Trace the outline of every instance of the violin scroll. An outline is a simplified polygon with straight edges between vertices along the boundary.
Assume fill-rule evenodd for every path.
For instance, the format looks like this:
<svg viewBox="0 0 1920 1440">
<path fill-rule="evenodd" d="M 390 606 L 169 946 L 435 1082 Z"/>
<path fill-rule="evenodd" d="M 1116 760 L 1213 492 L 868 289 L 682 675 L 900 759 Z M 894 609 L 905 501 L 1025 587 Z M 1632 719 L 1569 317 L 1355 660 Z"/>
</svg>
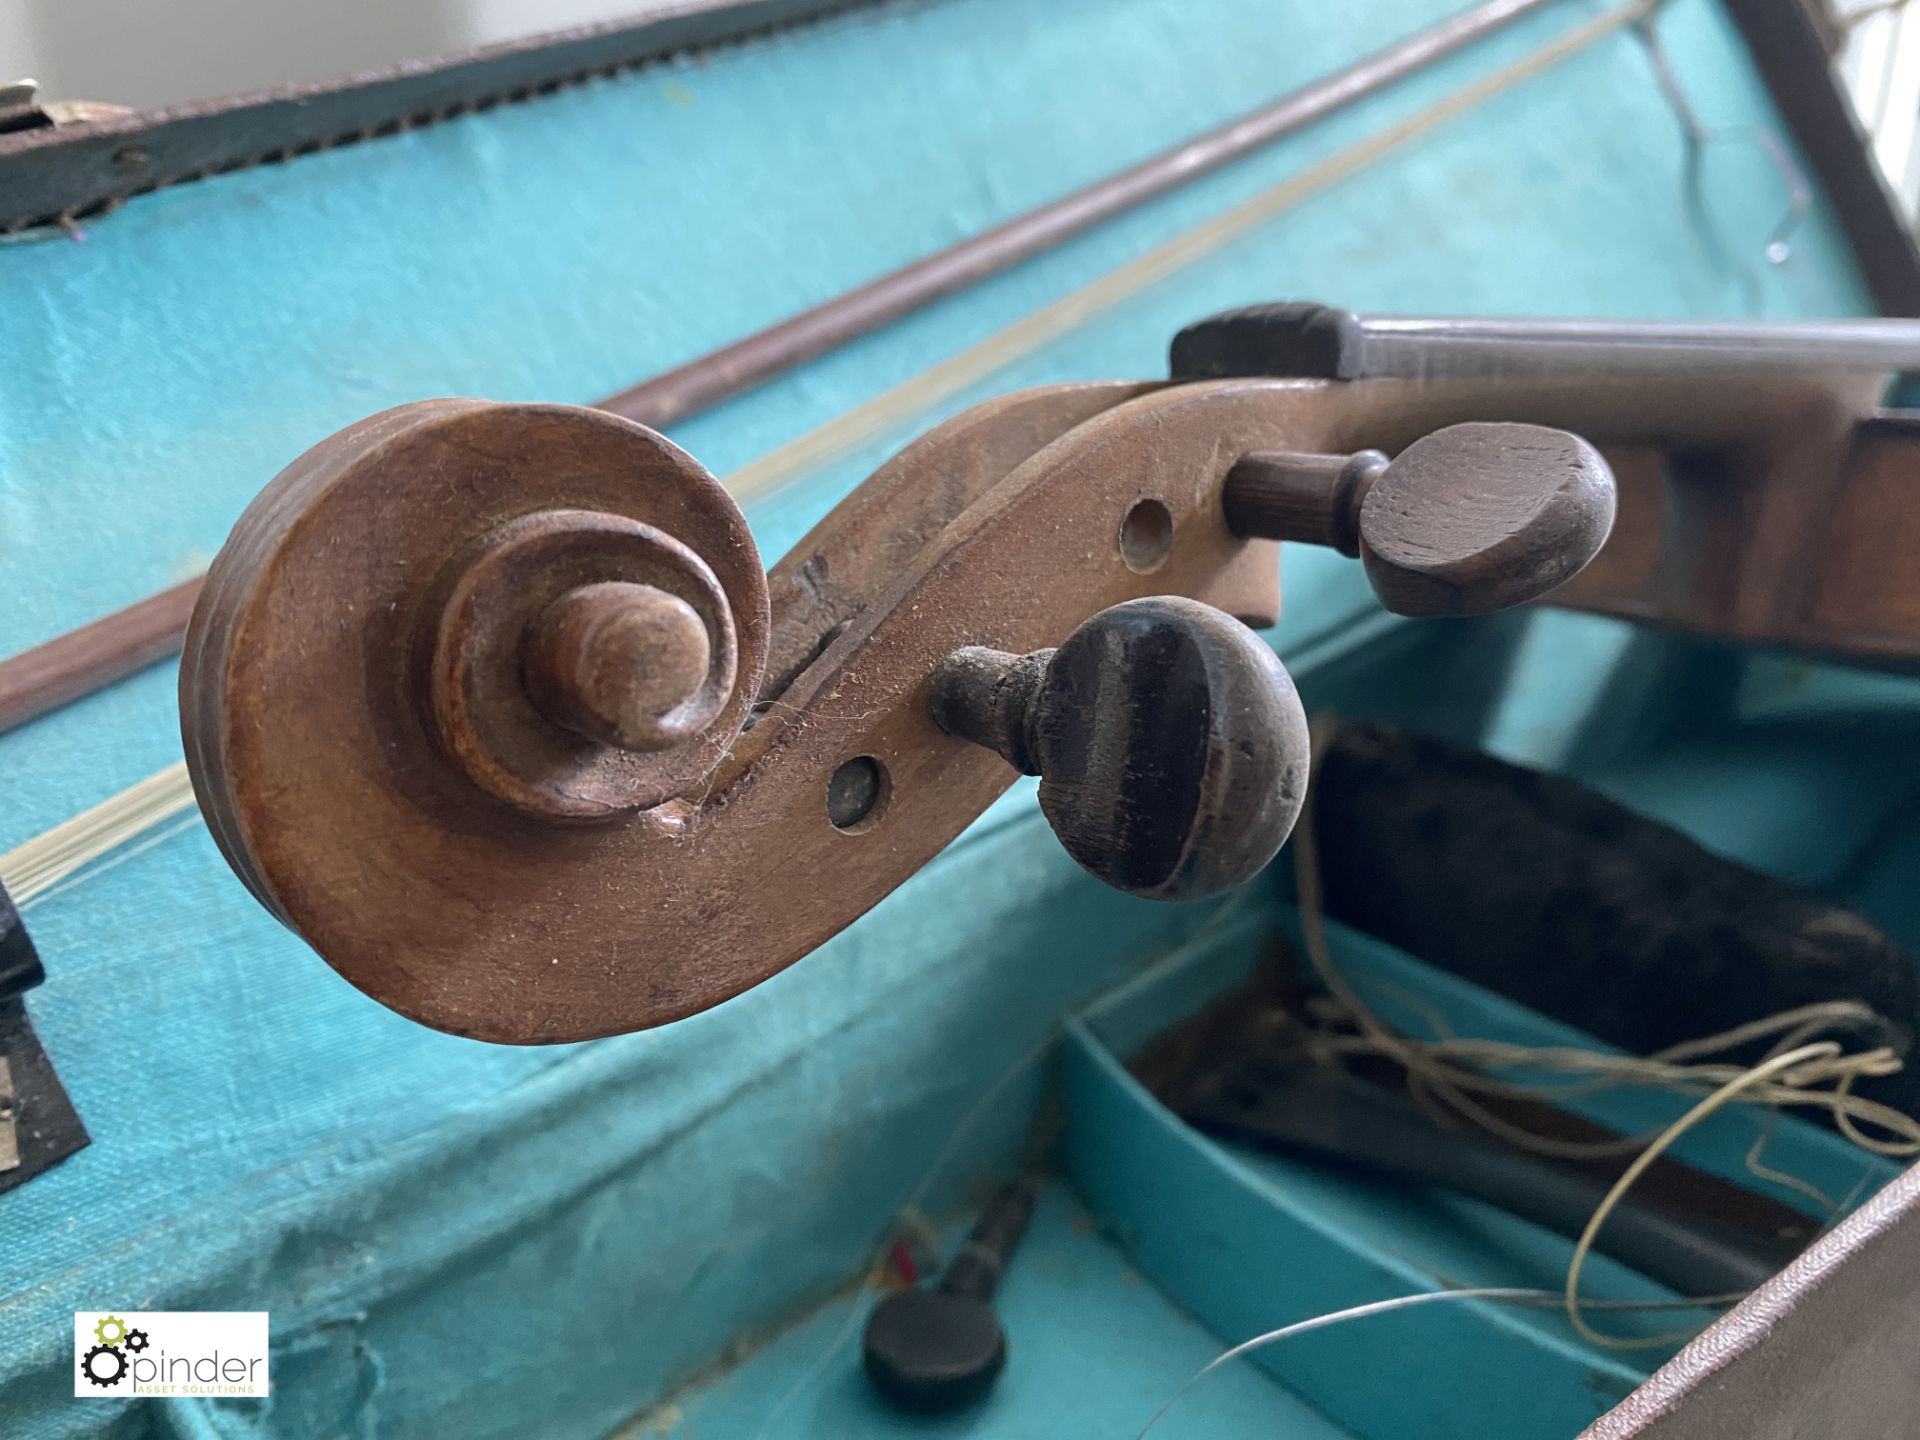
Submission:
<svg viewBox="0 0 1920 1440">
<path fill-rule="evenodd" d="M 1611 478 L 1580 440 L 1535 426 L 1474 424 L 1471 393 L 1443 406 L 1421 391 L 1258 380 L 1059 387 L 989 402 L 918 439 L 818 524 L 769 577 L 739 509 L 711 473 L 654 431 L 578 407 L 434 400 L 373 416 L 299 457 L 245 512 L 211 571 L 189 631 L 181 676 L 183 733 L 195 788 L 217 844 L 258 898 L 353 984 L 404 1015 L 458 1034 L 518 1044 L 581 1040 L 675 1021 L 754 987 L 858 918 L 938 853 L 1023 772 L 1039 775 L 1042 811 L 1077 862 L 1127 893 L 1168 900 L 1214 896 L 1257 874 L 1291 831 L 1307 790 L 1308 744 L 1301 702 L 1270 647 L 1237 619 L 1277 613 L 1276 538 L 1320 540 L 1358 553 L 1391 605 L 1410 613 L 1470 613 L 1532 595 L 1584 562 L 1611 516 Z"/>
</svg>

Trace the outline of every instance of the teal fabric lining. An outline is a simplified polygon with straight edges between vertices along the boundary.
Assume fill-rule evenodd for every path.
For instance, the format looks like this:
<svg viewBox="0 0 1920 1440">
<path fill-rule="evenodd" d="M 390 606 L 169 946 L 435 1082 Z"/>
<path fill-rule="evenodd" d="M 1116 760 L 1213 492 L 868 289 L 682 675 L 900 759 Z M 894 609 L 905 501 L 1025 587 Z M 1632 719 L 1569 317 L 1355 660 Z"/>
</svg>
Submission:
<svg viewBox="0 0 1920 1440">
<path fill-rule="evenodd" d="M 66 1311 L 91 1306 L 272 1308 L 278 1394 L 265 1414 L 274 1435 L 598 1433 L 847 1272 L 956 1114 L 1073 1000 L 1162 949 L 1199 918 L 1107 895 L 1077 875 L 1017 795 L 989 824 L 825 951 L 736 1003 L 659 1033 L 541 1052 L 490 1048 L 417 1029 L 350 990 L 249 900 L 198 829 L 30 912 L 51 979 L 32 999 L 35 1020 L 96 1137 L 91 1150 L 0 1204 L 0 1433 L 32 1437 L 87 1433 L 108 1416 L 122 1433 L 240 1433 L 264 1412 L 236 1407 L 115 1408 L 67 1401 Z M 0 564 L 13 579 L 0 645 L 9 654 L 191 572 L 272 472 L 331 430 L 389 404 L 446 393 L 586 402 L 1242 111 L 1456 10 L 1459 0 L 1274 8 L 1224 0 L 947 0 L 889 7 L 408 134 L 139 198 L 74 240 L 0 248 Z M 1224 305 L 1305 295 L 1374 309 L 1541 313 L 1839 315 L 1868 304 L 1830 214 L 1817 208 L 1788 267 L 1761 272 L 1757 253 L 1784 197 L 1764 157 L 1719 146 L 1708 166 L 1718 244 L 1702 236 L 1679 191 L 1679 131 L 1630 38 L 1612 39 L 942 407 L 1045 380 L 1159 374 L 1177 326 Z M 1569 0 L 1412 83 L 674 432 L 721 473 L 1601 9 L 1594 0 Z M 172 670 L 164 667 L 0 740 L 2 850 L 178 758 Z M 1723 18 L 1706 0 L 1676 0 L 1664 25 L 1694 102 L 1715 123 L 1776 123 Z M 1281 649 L 1374 613 L 1348 565 L 1314 554 L 1290 558 Z M 763 550 L 775 556 L 901 437 L 890 437 L 754 511 Z M 1030 1089 L 969 1144 L 940 1199 L 1013 1142 Z M 1752 252 L 1747 280 L 1728 271 L 1728 249 Z"/>
<path fill-rule="evenodd" d="M 1032 1228 L 994 1302 L 1011 1346 L 1008 1370 L 982 1406 L 943 1422 L 899 1414 L 878 1401 L 857 1367 L 856 1299 L 843 1295 L 774 1341 L 750 1365 L 692 1384 L 619 1440 L 651 1440 L 657 1436 L 754 1438 L 771 1414 L 780 1418 L 770 1435 L 860 1436 L 867 1440 L 945 1433 L 973 1440 L 1031 1440 L 1036 1416 L 1065 1416 L 1063 1377 L 1071 1376 L 1071 1398 L 1084 1407 L 1072 1417 L 1084 1428 L 1060 1434 L 1110 1434 L 1125 1440 L 1222 1347 L 1213 1335 L 1143 1279 L 1063 1185 L 1044 1189 Z M 1256 1364 L 1226 1366 L 1184 1398 L 1164 1429 L 1187 1440 L 1236 1440 L 1240 1437 L 1283 1435 L 1289 1440 L 1350 1440 L 1352 1433 L 1265 1375 Z M 1083 1331 L 1060 1323 L 1061 1300 L 1068 1295 L 1079 1310 L 1101 1315 L 1099 1345 L 1088 1345 Z M 956 1225 L 942 1242 L 960 1244 L 964 1231 Z"/>
</svg>

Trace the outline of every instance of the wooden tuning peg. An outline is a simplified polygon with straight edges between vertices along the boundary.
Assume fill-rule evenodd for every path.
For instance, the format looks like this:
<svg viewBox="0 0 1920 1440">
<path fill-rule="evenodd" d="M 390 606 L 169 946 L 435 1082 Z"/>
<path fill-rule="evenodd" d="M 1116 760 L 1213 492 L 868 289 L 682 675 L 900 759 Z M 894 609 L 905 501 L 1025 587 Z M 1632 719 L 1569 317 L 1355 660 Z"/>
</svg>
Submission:
<svg viewBox="0 0 1920 1440">
<path fill-rule="evenodd" d="M 931 677 L 932 718 L 948 733 L 994 750 L 1022 773 L 1039 775 L 1041 808 L 1066 849 L 1084 867 L 1114 887 L 1149 898 L 1198 900 L 1246 882 L 1270 861 L 1290 832 L 1305 797 L 1310 746 L 1303 709 L 1290 679 L 1274 653 L 1242 624 L 1208 605 L 1180 597 L 1153 597 L 1114 605 L 1081 624 L 1058 649 L 1015 655 L 982 647 L 964 647 L 948 654 Z"/>
<path fill-rule="evenodd" d="M 1378 450 L 1339 455 L 1255 451 L 1242 457 L 1229 473 L 1221 496 L 1229 527 L 1240 536 L 1323 544 L 1360 559 L 1384 607 L 1402 615 L 1429 617 L 1485 614 L 1539 598 L 1569 579 L 1593 559 L 1610 532 L 1615 514 L 1615 484 L 1607 462 L 1588 442 L 1569 432 L 1530 424 L 1465 422 L 1430 433 L 1390 460 Z"/>
</svg>

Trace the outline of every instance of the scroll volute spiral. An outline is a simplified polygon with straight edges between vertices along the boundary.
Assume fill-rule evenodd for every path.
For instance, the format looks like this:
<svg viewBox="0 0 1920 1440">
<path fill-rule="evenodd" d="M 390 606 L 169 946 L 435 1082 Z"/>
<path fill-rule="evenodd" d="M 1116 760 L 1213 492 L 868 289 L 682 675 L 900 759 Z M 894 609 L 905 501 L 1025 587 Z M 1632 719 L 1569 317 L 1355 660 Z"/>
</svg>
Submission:
<svg viewBox="0 0 1920 1440">
<path fill-rule="evenodd" d="M 246 511 L 214 567 L 188 636 L 181 678 L 184 739 L 197 790 L 218 844 L 259 896 L 304 934 L 341 924 L 351 905 L 311 907 L 310 885 L 351 883 L 361 856 L 387 853 L 397 830 L 419 833 L 422 888 L 461 883 L 433 869 L 434 830 L 498 835 L 501 846 L 554 843 L 542 831 L 555 825 L 594 827 L 663 806 L 703 784 L 739 736 L 763 674 L 769 625 L 765 572 L 739 508 L 705 469 L 653 431 L 590 410 L 445 400 L 399 407 L 337 434 L 295 461 Z M 377 927 L 393 917 L 368 912 L 357 923 Z"/>
</svg>

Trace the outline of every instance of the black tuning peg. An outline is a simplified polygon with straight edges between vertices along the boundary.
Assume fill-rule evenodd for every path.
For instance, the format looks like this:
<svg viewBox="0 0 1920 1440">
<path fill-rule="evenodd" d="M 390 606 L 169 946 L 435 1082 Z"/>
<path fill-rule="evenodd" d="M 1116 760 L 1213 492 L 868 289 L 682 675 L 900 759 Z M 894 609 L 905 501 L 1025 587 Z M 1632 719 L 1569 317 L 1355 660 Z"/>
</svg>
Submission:
<svg viewBox="0 0 1920 1440">
<path fill-rule="evenodd" d="M 863 1366 L 874 1388 L 895 1407 L 915 1414 L 939 1414 L 959 1408 L 984 1396 L 1004 1368 L 1008 1352 L 1006 1336 L 991 1303 L 1006 1266 L 1029 1224 L 1037 1197 L 1032 1182 L 1022 1179 L 1003 1185 L 984 1208 L 965 1245 L 934 1287 L 897 1293 L 880 1302 L 870 1316 L 863 1340 Z"/>
<path fill-rule="evenodd" d="M 1259 451 L 1242 457 L 1230 472 L 1221 495 L 1227 523 L 1238 535 L 1327 545 L 1361 559 L 1372 587 L 1388 610 L 1415 617 L 1484 614 L 1539 598 L 1569 579 L 1593 558 L 1610 533 L 1615 513 L 1615 482 L 1606 461 L 1588 442 L 1566 431 L 1518 423 L 1466 423 L 1444 428 L 1413 443 L 1391 460 L 1376 450 L 1343 455 Z"/>
<path fill-rule="evenodd" d="M 1273 652 L 1241 623 L 1205 604 L 1179 597 L 1154 597 L 1116 605 L 1086 620 L 1058 649 L 1016 655 L 976 646 L 953 651 L 932 677 L 930 711 L 942 730 L 996 751 L 1023 773 L 1039 775 L 1041 808 L 1067 851 L 1090 872 L 1118 888 L 1148 898 L 1195 899 L 1216 895 L 1249 879 L 1273 857 L 1290 832 L 1305 798 L 1310 746 L 1303 709 L 1290 679 Z"/>
</svg>

